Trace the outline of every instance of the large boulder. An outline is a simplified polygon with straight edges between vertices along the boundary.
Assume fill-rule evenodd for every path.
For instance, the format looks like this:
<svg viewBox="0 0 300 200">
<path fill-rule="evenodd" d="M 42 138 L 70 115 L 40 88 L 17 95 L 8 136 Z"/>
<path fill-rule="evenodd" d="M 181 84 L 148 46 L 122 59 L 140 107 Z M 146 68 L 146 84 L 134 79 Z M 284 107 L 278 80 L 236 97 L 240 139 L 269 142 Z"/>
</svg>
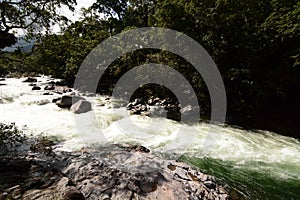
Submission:
<svg viewBox="0 0 300 200">
<path fill-rule="evenodd" d="M 63 108 L 71 108 L 71 106 L 80 100 L 84 100 L 84 98 L 79 96 L 77 96 L 65 95 L 60 98 L 60 99 L 55 102 L 58 107 Z"/>
<path fill-rule="evenodd" d="M 79 100 L 79 101 L 72 105 L 70 109 L 71 111 L 72 112 L 78 114 L 88 112 L 91 110 L 91 103 L 89 101 L 83 100 Z"/>
</svg>

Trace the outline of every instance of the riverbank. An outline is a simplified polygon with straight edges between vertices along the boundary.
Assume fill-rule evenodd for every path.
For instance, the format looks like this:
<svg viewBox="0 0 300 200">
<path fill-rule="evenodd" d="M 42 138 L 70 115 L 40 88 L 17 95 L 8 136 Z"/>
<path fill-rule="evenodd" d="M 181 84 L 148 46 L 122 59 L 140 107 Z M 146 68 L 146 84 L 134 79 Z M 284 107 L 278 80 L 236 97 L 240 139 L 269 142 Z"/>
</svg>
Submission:
<svg viewBox="0 0 300 200">
<path fill-rule="evenodd" d="M 223 200 L 230 199 L 227 189 L 217 184 L 214 177 L 195 170 L 190 165 L 172 160 L 167 160 L 159 157 L 151 153 L 147 148 L 140 146 L 131 146 L 123 147 L 116 145 L 108 145 L 94 149 L 83 149 L 77 152 L 71 152 L 53 151 L 48 147 L 43 147 L 42 143 L 32 145 L 28 154 L 16 157 L 4 156 L 0 157 L 0 199 L 19 199 L 42 200 L 46 199 L 51 200 L 63 199 L 66 200 L 99 199 L 208 199 L 212 200 L 217 199 Z"/>
</svg>

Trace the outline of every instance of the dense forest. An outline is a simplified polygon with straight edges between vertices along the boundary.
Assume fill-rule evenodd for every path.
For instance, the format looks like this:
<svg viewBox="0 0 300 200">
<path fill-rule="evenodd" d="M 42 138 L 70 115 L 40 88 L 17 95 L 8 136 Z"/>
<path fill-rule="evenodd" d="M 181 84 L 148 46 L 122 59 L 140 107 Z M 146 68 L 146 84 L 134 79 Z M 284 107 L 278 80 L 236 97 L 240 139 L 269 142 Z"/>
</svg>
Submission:
<svg viewBox="0 0 300 200">
<path fill-rule="evenodd" d="M 55 6 L 66 5 L 72 10 L 76 2 L 72 0 L 34 1 L 21 0 L 16 2 L 6 1 L 0 1 L 1 20 L 0 25 L 0 72 L 2 76 L 25 74 L 45 74 L 64 79 L 68 85 L 72 86 L 81 63 L 91 50 L 107 38 L 130 29 L 141 27 L 160 27 L 172 29 L 183 33 L 194 39 L 207 50 L 220 70 L 226 89 L 228 103 L 227 122 L 249 128 L 262 128 L 293 136 L 299 138 L 299 127 L 298 123 L 300 119 L 299 107 L 300 97 L 298 93 L 300 89 L 300 2 L 296 0 L 172 0 L 97 0 L 90 8 L 81 10 L 82 16 L 78 21 L 71 23 L 65 17 L 56 15 Z M 203 115 L 209 116 L 210 110 L 210 100 L 206 86 L 198 72 L 188 63 L 183 59 L 169 52 L 158 50 L 140 50 L 123 55 L 111 64 L 97 90 L 110 95 L 116 81 L 127 71 L 144 63 L 159 63 L 168 65 L 177 70 L 187 78 L 197 93 Z M 25 52 L 20 48 L 13 52 L 2 51 L 17 42 L 17 35 L 13 30 L 20 27 L 25 30 L 23 37 L 29 41 L 36 40 L 31 53 Z M 55 23 L 61 25 L 62 29 L 61 33 L 51 33 L 48 29 Z M 160 94 L 167 94 L 167 89 L 159 88 Z M 143 91 L 156 95 L 151 88 Z"/>
</svg>

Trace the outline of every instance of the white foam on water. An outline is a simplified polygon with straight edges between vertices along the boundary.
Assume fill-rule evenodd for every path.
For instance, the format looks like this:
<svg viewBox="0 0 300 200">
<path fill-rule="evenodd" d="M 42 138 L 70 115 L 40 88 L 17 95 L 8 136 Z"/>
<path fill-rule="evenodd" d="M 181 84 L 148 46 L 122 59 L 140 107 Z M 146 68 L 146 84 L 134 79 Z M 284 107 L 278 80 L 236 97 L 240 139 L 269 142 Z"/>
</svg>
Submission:
<svg viewBox="0 0 300 200">
<path fill-rule="evenodd" d="M 185 153 L 192 157 L 202 158 L 204 156 L 226 161 L 234 162 L 236 167 L 246 167 L 256 170 L 264 170 L 284 178 L 291 178 L 300 177 L 300 143 L 298 140 L 266 131 L 250 131 L 232 127 L 223 127 L 215 125 L 203 123 L 192 125 L 183 124 L 178 122 L 162 118 L 153 118 L 135 115 L 129 116 L 127 111 L 124 107 L 118 108 L 125 103 L 115 99 L 111 99 L 109 105 L 100 107 L 99 104 L 105 103 L 105 97 L 97 97 L 94 101 L 93 111 L 78 115 L 74 114 L 65 109 L 62 109 L 51 103 L 44 105 L 36 105 L 41 101 L 52 101 L 52 99 L 61 95 L 45 96 L 41 94 L 45 91 L 32 91 L 28 83 L 22 83 L 22 79 L 9 78 L 4 81 L 5 85 L 0 87 L 0 94 L 3 99 L 8 99 L 4 104 L 0 104 L 0 122 L 14 122 L 20 127 L 26 125 L 28 129 L 27 133 L 35 135 L 42 133 L 47 136 L 52 136 L 62 141 L 57 148 L 68 151 L 77 150 L 85 146 L 94 145 L 99 145 L 104 142 L 140 144 L 146 146 L 154 151 L 166 154 L 171 154 L 175 153 L 180 154 Z M 47 81 L 48 77 L 38 77 L 38 84 L 41 85 Z M 96 115 L 95 120 L 91 120 L 91 115 Z M 75 115 L 79 117 L 79 121 L 74 119 Z M 265 164 L 260 166 L 260 162 Z"/>
</svg>

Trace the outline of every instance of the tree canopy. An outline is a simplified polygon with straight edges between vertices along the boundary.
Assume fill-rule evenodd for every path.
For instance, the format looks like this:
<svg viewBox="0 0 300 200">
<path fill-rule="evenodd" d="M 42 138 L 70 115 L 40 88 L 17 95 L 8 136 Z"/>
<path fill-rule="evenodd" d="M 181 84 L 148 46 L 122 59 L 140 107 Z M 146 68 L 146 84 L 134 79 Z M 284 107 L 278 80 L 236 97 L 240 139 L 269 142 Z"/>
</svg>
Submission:
<svg viewBox="0 0 300 200">
<path fill-rule="evenodd" d="M 57 8 L 62 6 L 66 6 L 72 11 L 74 11 L 74 5 L 76 4 L 76 0 L 36 0 L 32 1 L 28 0 L 2 0 L 0 3 L 0 49 L 13 45 L 17 42 L 16 35 L 17 31 L 21 31 L 28 38 L 36 37 L 43 32 L 47 32 L 48 27 L 49 28 L 54 24 L 69 21 L 66 17 L 56 14 Z"/>
</svg>

